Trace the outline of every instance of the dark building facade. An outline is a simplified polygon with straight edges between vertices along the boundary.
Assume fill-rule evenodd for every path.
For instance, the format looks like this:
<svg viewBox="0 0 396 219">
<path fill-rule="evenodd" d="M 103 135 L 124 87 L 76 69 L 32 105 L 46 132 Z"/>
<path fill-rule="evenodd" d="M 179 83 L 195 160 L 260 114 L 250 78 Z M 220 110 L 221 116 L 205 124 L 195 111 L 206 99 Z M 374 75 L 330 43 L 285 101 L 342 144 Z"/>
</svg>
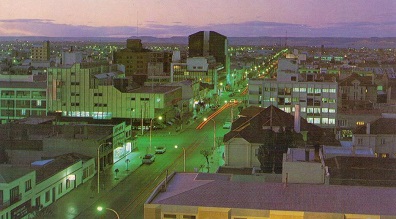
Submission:
<svg viewBox="0 0 396 219">
<path fill-rule="evenodd" d="M 229 66 L 228 47 L 228 42 L 227 37 L 216 32 L 212 31 L 200 31 L 189 36 L 189 57 L 199 57 L 203 56 L 204 57 L 211 56 L 215 57 L 216 61 L 223 64 L 224 68 L 225 67 Z"/>
<path fill-rule="evenodd" d="M 138 74 L 153 75 L 170 75 L 170 65 L 172 58 L 172 53 L 165 51 L 152 51 L 148 49 L 143 48 L 142 44 L 140 39 L 127 39 L 127 47 L 121 50 L 114 53 L 114 62 L 117 64 L 121 64 L 125 66 L 125 75 L 130 76 Z M 149 68 L 149 64 L 156 67 Z M 152 70 L 154 72 L 148 72 Z"/>
</svg>

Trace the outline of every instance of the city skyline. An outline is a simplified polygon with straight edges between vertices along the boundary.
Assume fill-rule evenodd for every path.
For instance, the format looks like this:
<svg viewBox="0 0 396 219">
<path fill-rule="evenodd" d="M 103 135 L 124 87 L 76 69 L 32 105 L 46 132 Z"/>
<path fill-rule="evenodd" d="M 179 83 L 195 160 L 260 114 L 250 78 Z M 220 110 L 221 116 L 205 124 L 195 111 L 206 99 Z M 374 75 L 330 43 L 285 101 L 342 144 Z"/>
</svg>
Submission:
<svg viewBox="0 0 396 219">
<path fill-rule="evenodd" d="M 396 16 L 393 12 L 396 2 L 391 0 L 367 1 L 362 2 L 357 0 L 347 1 L 338 0 L 325 2 L 309 0 L 303 1 L 293 1 L 251 0 L 247 1 L 235 0 L 219 0 L 213 1 L 205 0 L 188 2 L 179 0 L 169 0 L 165 1 L 149 0 L 145 1 L 139 0 L 132 1 L 122 0 L 117 1 L 109 0 L 88 0 L 83 2 L 75 0 L 66 1 L 62 0 L 55 1 L 43 0 L 32 1 L 14 0 L 5 0 L 0 7 L 4 11 L 0 15 L 0 36 L 37 36 L 60 37 L 118 37 L 141 36 L 167 37 L 174 36 L 185 36 L 200 30 L 212 30 L 230 37 L 253 37 L 264 36 L 277 37 L 281 36 L 296 37 L 396 37 Z"/>
</svg>

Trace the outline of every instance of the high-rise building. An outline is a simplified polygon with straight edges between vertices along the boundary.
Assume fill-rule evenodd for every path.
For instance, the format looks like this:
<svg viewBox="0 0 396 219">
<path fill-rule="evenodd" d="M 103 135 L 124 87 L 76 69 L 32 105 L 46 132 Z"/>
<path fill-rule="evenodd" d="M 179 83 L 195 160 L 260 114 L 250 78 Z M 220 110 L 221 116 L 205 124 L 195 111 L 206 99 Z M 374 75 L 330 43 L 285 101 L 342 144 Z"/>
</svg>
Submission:
<svg viewBox="0 0 396 219">
<path fill-rule="evenodd" d="M 228 41 L 227 37 L 216 32 L 212 31 L 199 31 L 199 32 L 189 35 L 188 39 L 189 41 L 189 48 L 188 52 L 189 52 L 188 56 L 191 58 L 198 57 L 214 57 L 215 62 L 223 65 L 222 71 L 219 71 L 214 78 L 213 84 L 215 85 L 215 90 L 217 90 L 217 83 L 224 80 L 227 80 L 226 84 L 232 84 L 230 74 L 230 58 L 228 52 Z"/>
<path fill-rule="evenodd" d="M 31 49 L 31 57 L 33 61 L 48 61 L 50 58 L 50 43 L 49 41 L 45 41 L 42 45 L 34 45 Z"/>
<path fill-rule="evenodd" d="M 150 76 L 168 74 L 169 76 L 170 70 L 170 66 L 172 58 L 172 53 L 164 51 L 152 51 L 148 49 L 143 48 L 142 44 L 140 39 L 127 39 L 127 47 L 121 50 L 114 53 L 114 63 L 121 64 L 125 66 L 125 76 L 131 76 L 137 74 L 145 74 Z"/>
<path fill-rule="evenodd" d="M 229 62 L 228 53 L 228 42 L 227 37 L 216 32 L 212 31 L 200 31 L 189 36 L 189 57 L 201 57 L 214 56 L 217 62 L 222 63 L 226 67 Z"/>
</svg>

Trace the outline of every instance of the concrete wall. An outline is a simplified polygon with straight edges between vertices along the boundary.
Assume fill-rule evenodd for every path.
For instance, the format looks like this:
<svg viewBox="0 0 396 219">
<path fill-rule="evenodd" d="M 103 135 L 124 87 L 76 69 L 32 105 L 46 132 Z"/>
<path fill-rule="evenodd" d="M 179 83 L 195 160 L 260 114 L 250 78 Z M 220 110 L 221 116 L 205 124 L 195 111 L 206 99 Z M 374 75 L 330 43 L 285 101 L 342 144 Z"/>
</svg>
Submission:
<svg viewBox="0 0 396 219">
<path fill-rule="evenodd" d="M 324 179 L 325 169 L 323 168 L 321 163 L 315 162 L 306 162 L 300 161 L 302 162 L 283 162 L 282 178 L 282 182 L 286 183 L 286 176 L 287 178 L 287 182 L 290 183 L 307 183 L 322 184 L 324 183 Z"/>
</svg>

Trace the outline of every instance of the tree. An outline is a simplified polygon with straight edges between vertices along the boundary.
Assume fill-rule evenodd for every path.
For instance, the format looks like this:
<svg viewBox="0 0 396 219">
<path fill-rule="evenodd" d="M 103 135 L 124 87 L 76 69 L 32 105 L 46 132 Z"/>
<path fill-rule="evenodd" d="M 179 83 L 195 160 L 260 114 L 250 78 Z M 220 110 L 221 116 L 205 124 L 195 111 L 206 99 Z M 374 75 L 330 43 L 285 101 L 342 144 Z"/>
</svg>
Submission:
<svg viewBox="0 0 396 219">
<path fill-rule="evenodd" d="M 205 158 L 207 162 L 207 171 L 209 174 L 209 167 L 210 169 L 209 164 L 209 156 L 211 155 L 211 151 L 207 149 L 203 149 L 205 150 L 201 150 L 200 152 Z"/>
<path fill-rule="evenodd" d="M 273 149 L 274 143 L 274 131 L 272 130 L 268 130 L 268 131 L 264 133 L 264 143 L 259 147 L 257 156 L 260 163 L 260 167 L 263 173 L 272 173 L 273 165 L 273 153 L 270 151 Z"/>
</svg>

